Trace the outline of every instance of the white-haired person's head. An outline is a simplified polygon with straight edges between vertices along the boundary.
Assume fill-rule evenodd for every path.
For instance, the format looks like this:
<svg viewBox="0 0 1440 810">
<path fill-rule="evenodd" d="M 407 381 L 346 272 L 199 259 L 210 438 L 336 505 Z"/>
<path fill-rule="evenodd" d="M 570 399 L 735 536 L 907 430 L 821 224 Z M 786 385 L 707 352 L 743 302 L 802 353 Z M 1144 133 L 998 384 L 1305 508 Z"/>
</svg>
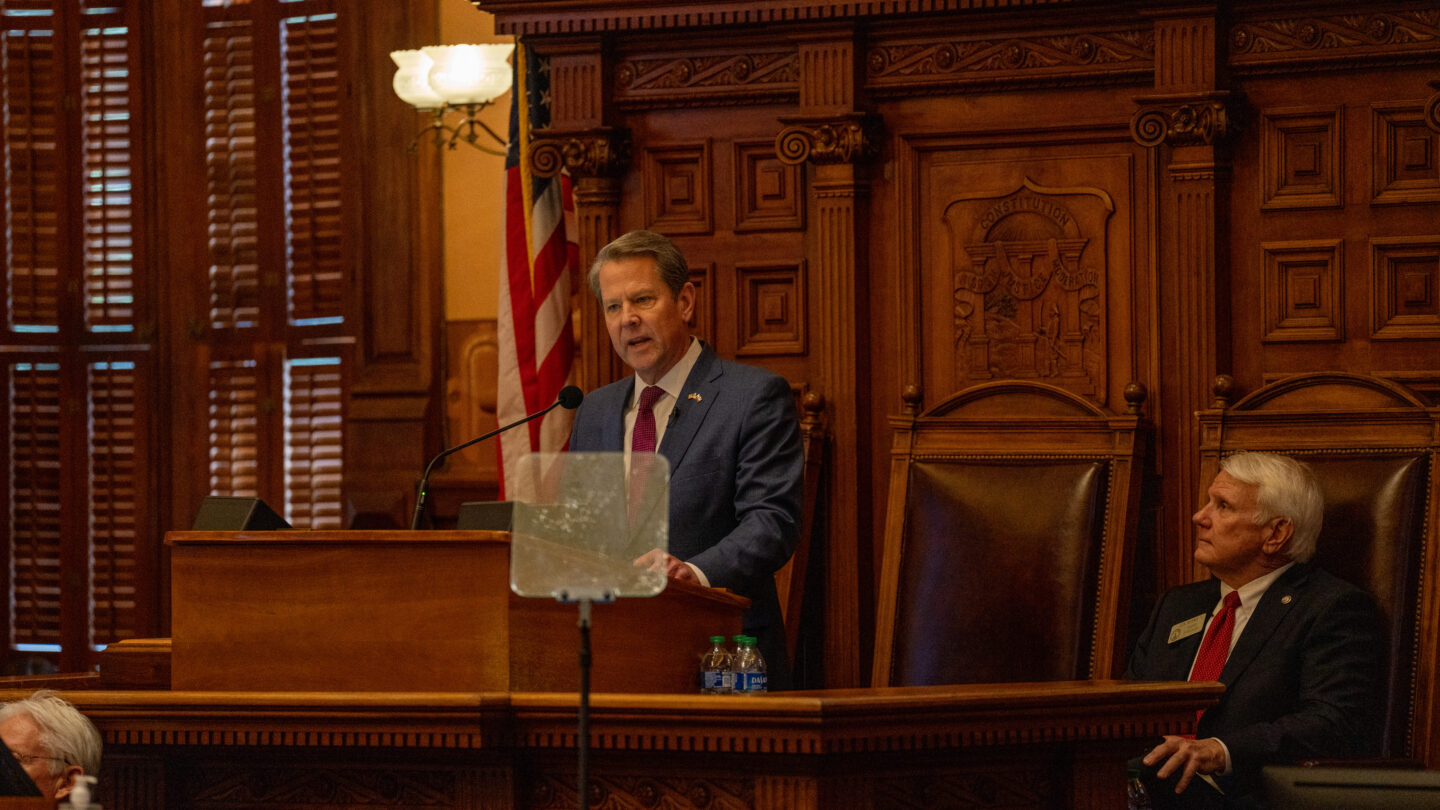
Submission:
<svg viewBox="0 0 1440 810">
<path fill-rule="evenodd" d="M 1320 486 L 1310 466 L 1287 456 L 1262 452 L 1239 452 L 1221 459 L 1220 469 L 1236 480 L 1256 487 L 1256 508 L 1253 520 L 1258 527 L 1278 517 L 1288 519 L 1293 527 L 1293 534 L 1284 550 L 1289 559 L 1296 562 L 1306 562 L 1313 556 L 1323 521 L 1324 501 Z"/>
<path fill-rule="evenodd" d="M 93 723 L 70 703 L 48 690 L 40 690 L 26 698 L 0 705 L 0 737 L 45 797 L 52 800 L 62 799 L 69 795 L 75 783 L 75 777 L 83 774 L 94 775 L 99 771 L 102 748 L 101 736 Z"/>
</svg>

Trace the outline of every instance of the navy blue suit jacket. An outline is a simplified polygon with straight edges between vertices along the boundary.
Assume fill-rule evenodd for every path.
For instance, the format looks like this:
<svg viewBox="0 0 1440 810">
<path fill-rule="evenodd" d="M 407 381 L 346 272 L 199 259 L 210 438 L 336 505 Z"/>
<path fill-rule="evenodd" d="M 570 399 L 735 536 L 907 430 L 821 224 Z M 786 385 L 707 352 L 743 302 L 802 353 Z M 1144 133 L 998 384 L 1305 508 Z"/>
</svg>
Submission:
<svg viewBox="0 0 1440 810">
<path fill-rule="evenodd" d="M 1252 792 L 1257 785 L 1261 766 L 1305 759 L 1373 756 L 1379 753 L 1382 721 L 1382 623 L 1371 595 L 1309 564 L 1298 564 L 1282 574 L 1264 594 L 1228 658 L 1219 679 L 1227 688 L 1218 705 L 1206 711 L 1199 722 L 1197 738 L 1218 737 L 1229 749 L 1234 773 L 1226 792 L 1231 799 Z M 1220 599 L 1220 581 L 1214 578 L 1173 589 L 1161 598 L 1130 659 L 1127 679 L 1186 681 L 1203 634 L 1198 632 L 1170 643 L 1171 627 L 1199 615 L 1209 615 Z"/>
<path fill-rule="evenodd" d="M 725 588 L 753 600 L 744 620 L 744 631 L 757 637 L 777 689 L 788 683 L 783 624 L 773 574 L 790 558 L 799 535 L 804 461 L 791 389 L 783 377 L 757 367 L 722 360 L 708 344 L 703 346 L 657 449 L 670 463 L 669 552 L 702 570 L 712 586 Z M 570 442 L 571 451 L 622 451 L 624 444 L 624 416 L 634 390 L 634 377 L 628 377 L 589 393 L 575 415 Z"/>
</svg>

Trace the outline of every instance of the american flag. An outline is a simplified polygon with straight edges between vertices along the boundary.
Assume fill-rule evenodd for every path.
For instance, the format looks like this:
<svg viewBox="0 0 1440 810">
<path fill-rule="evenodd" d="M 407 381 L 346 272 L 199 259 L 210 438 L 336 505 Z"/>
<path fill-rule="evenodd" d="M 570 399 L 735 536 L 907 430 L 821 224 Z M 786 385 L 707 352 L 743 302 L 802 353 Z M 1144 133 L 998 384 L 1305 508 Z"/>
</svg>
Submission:
<svg viewBox="0 0 1440 810">
<path fill-rule="evenodd" d="M 505 267 L 500 276 L 498 325 L 500 353 L 497 410 L 498 424 L 507 424 L 554 403 L 561 388 L 573 382 L 574 339 L 571 322 L 571 276 L 579 261 L 570 177 L 563 173 L 551 178 L 532 176 L 528 163 L 531 130 L 548 128 L 550 103 L 548 62 L 521 43 L 516 50 L 506 169 L 506 201 Z M 562 407 L 524 426 L 500 435 L 501 495 L 512 499 L 526 495 L 507 486 L 507 476 L 526 452 L 566 450 L 573 412 Z"/>
</svg>

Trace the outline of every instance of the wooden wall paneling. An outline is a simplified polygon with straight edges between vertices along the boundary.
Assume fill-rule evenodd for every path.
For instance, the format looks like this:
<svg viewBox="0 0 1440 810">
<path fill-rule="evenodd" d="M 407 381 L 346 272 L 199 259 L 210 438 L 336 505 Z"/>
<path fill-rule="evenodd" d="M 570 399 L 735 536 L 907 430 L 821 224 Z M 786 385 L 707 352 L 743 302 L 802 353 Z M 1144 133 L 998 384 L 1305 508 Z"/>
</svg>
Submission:
<svg viewBox="0 0 1440 810">
<path fill-rule="evenodd" d="M 1121 300 L 1129 283 L 1129 262 L 1121 258 L 1128 247 L 1128 223 L 1111 223 L 1117 207 L 1110 188 L 1125 196 L 1135 167 L 1126 149 L 1117 154 L 1097 154 L 1077 143 L 1060 147 L 1028 146 L 1025 160 L 1004 159 L 1005 149 L 990 151 L 990 161 L 934 166 L 928 185 L 937 193 L 924 203 L 939 225 L 924 229 L 931 240 L 949 243 L 934 254 L 949 259 L 944 272 L 926 278 L 926 307 L 924 336 L 927 388 L 936 398 L 994 378 L 1042 379 L 1103 405 L 1109 401 L 1111 273 L 1119 274 Z M 1113 348 L 1123 361 L 1129 349 L 1119 345 Z M 1017 132 L 1013 137 L 1024 144 L 1027 135 Z"/>
<path fill-rule="evenodd" d="M 1132 135 L 1143 146 L 1164 149 L 1165 176 L 1160 185 L 1159 271 L 1162 309 L 1171 315 L 1160 320 L 1163 373 L 1157 385 L 1159 440 L 1167 450 L 1157 531 L 1156 565 L 1162 587 L 1190 581 L 1200 575 L 1191 558 L 1191 515 L 1204 482 L 1199 481 L 1198 437 L 1192 414 L 1210 400 L 1210 388 L 1216 372 L 1230 367 L 1229 314 L 1227 253 L 1220 248 L 1228 241 L 1229 163 L 1224 141 L 1233 131 L 1228 94 L 1219 87 L 1221 22 L 1214 15 L 1187 9 L 1153 11 L 1156 46 L 1155 92 L 1136 97 L 1139 107 L 1131 121 Z"/>
<path fill-rule="evenodd" d="M 1259 110 L 1260 171 L 1263 188 L 1261 210 L 1340 207 L 1344 196 L 1343 179 L 1343 149 L 1344 137 L 1342 111 L 1337 105 Z"/>
<path fill-rule="evenodd" d="M 641 174 L 644 183 L 642 194 L 645 212 L 644 227 L 669 236 L 712 234 L 715 227 L 712 190 L 713 160 L 710 139 L 690 143 L 671 143 L 644 148 Z"/>
<path fill-rule="evenodd" d="M 1432 340 L 1440 338 L 1440 234 L 1409 237 L 1378 237 L 1370 239 L 1373 309 L 1373 338 L 1379 340 Z"/>
<path fill-rule="evenodd" d="M 208 466 L 206 375 L 209 361 L 207 346 L 200 342 L 209 322 L 209 297 L 202 270 L 208 263 L 206 218 L 193 213 L 205 210 L 206 182 L 196 168 L 205 166 L 205 143 L 196 134 L 189 112 L 204 107 L 202 86 L 179 70 L 147 70 L 147 93 L 153 93 L 152 115 L 156 154 L 166 158 L 148 162 L 150 186 L 156 195 L 150 244 L 165 247 L 152 252 L 152 280 L 201 276 L 192 284 L 158 284 L 154 291 L 160 350 L 159 367 L 174 370 L 160 376 L 157 401 L 163 403 L 154 426 L 169 439 L 163 451 L 170 455 L 170 463 L 156 465 L 162 474 L 151 505 L 161 530 L 145 540 L 158 548 L 155 609 L 160 617 L 155 631 L 167 634 L 169 625 L 168 551 L 162 541 L 164 528 L 190 525 L 195 507 L 208 492 L 208 478 L 197 473 Z M 155 54 L 155 64 L 178 65 L 202 63 L 202 23 L 198 4 L 171 1 L 145 5 L 142 10 L 142 37 L 154 37 L 146 48 Z M 163 16 L 170 21 L 163 34 L 156 21 Z M 161 229 L 170 237 L 162 241 Z"/>
<path fill-rule="evenodd" d="M 1378 102 L 1371 105 L 1372 117 L 1371 141 L 1372 145 L 1371 201 L 1376 204 L 1408 204 L 1440 201 L 1440 119 L 1436 120 L 1434 129 L 1427 125 L 1424 102 Z M 1436 94 L 1436 109 L 1440 111 L 1440 94 Z"/>
<path fill-rule="evenodd" d="M 347 262 L 352 269 L 357 305 L 347 316 L 361 323 L 347 418 L 344 457 L 347 521 L 373 526 L 404 525 L 418 473 L 440 445 L 443 395 L 441 269 L 440 152 L 427 149 L 411 154 L 405 148 L 416 128 L 415 112 L 389 89 L 393 66 L 376 55 L 438 39 L 438 20 L 433 3 L 410 1 L 367 5 L 342 16 L 342 42 L 351 43 L 342 56 L 352 114 L 346 125 L 349 153 L 366 157 L 347 166 L 346 206 Z"/>
<path fill-rule="evenodd" d="M 738 317 L 736 355 L 803 355 L 807 352 L 806 331 L 806 266 L 804 260 L 796 262 L 778 263 L 741 262 L 736 264 L 736 313 Z"/>
<path fill-rule="evenodd" d="M 1231 242 L 1232 374 L 1243 392 L 1292 374 L 1333 370 L 1363 371 L 1401 382 L 1431 397 L 1440 385 L 1440 367 L 1423 325 L 1430 295 L 1423 288 L 1434 272 L 1425 241 L 1439 237 L 1435 191 L 1440 172 L 1430 155 L 1440 140 L 1423 122 L 1424 94 L 1434 70 L 1418 66 L 1376 64 L 1359 69 L 1280 72 L 1278 64 L 1254 75 L 1241 74 L 1237 89 L 1247 101 L 1241 116 L 1249 122 L 1231 155 L 1235 180 L 1229 206 Z M 1339 187 L 1333 204 L 1299 207 L 1265 202 L 1285 170 L 1273 160 L 1275 120 L 1314 115 L 1324 129 L 1343 132 L 1343 139 L 1313 136 L 1328 185 Z M 1280 314 L 1275 306 L 1276 245 L 1288 253 L 1280 261 L 1302 277 L 1315 272 L 1322 300 L 1335 288 L 1334 302 Z M 1334 257 L 1303 256 L 1306 244 L 1327 253 L 1334 244 Z M 1296 99 L 1325 101 L 1297 108 Z M 1286 318 L 1287 329 L 1275 330 L 1277 318 Z M 1297 15 L 1291 23 L 1303 24 L 1308 17 Z M 1440 40 L 1432 46 L 1440 57 Z"/>
<path fill-rule="evenodd" d="M 797 231 L 804 227 L 805 203 L 803 175 L 798 165 L 782 163 L 775 154 L 773 141 L 740 141 L 735 143 L 733 190 L 735 197 L 734 206 L 735 232 L 754 232 L 780 230 Z"/>
<path fill-rule="evenodd" d="M 1439 131 L 1426 121 L 1440 113 L 1434 65 L 1440 54 L 1440 11 L 1420 3 L 1371 3 L 1361 15 L 1337 2 L 1238 7 L 1228 21 L 1228 71 L 1235 89 L 1246 98 L 1245 129 L 1232 156 L 1236 181 L 1231 201 L 1233 336 L 1235 348 L 1231 370 L 1242 392 L 1296 373 L 1335 370 L 1363 371 L 1404 383 L 1434 400 L 1440 385 L 1440 365 L 1423 325 L 1430 295 L 1421 290 L 1431 272 L 1424 242 L 1437 236 L 1436 203 L 1440 203 Z M 1263 247 L 1277 243 L 1337 243 L 1341 282 L 1335 334 L 1291 332 L 1289 340 L 1254 322 L 1273 318 L 1273 309 L 1249 309 L 1272 279 Z M 1324 184 L 1311 183 L 1310 196 L 1272 195 L 1271 190 L 1296 178 L 1276 161 L 1278 130 L 1294 149 L 1289 168 L 1310 169 Z M 1302 119 L 1309 115 L 1316 125 L 1307 132 Z M 1306 192 L 1304 179 L 1291 190 Z"/>
<path fill-rule="evenodd" d="M 1343 241 L 1338 239 L 1261 242 L 1264 295 L 1262 303 L 1264 322 L 1264 342 L 1282 342 L 1340 341 L 1344 339 L 1344 292 Z"/>
<path fill-rule="evenodd" d="M 878 154 L 877 120 L 860 110 L 857 95 L 862 53 L 854 29 L 840 27 L 799 38 L 799 117 L 783 117 L 774 148 L 782 164 L 811 166 L 808 205 L 814 217 L 807 230 L 806 240 L 816 309 L 812 314 L 815 351 L 812 362 L 816 377 L 812 387 L 831 408 L 829 434 L 835 437 L 826 494 L 828 535 L 823 552 L 825 563 L 824 683 L 829 687 L 860 686 L 867 662 L 863 657 L 870 648 L 870 634 L 861 631 L 872 611 L 868 603 L 861 608 L 860 559 L 868 558 L 871 541 L 858 528 L 869 524 L 869 442 L 861 441 L 861 426 L 868 423 L 868 352 L 863 349 L 860 335 L 868 333 L 868 310 L 865 303 L 869 183 L 866 164 Z"/>
<path fill-rule="evenodd" d="M 997 379 L 1035 379 L 1062 387 L 1100 405 L 1117 406 L 1129 381 L 1154 378 L 1152 300 L 1153 170 L 1147 153 L 1132 142 L 1120 121 L 1090 125 L 1034 122 L 1048 104 L 1048 97 L 1005 105 L 1005 123 L 974 121 L 985 129 L 944 134 L 898 133 L 896 140 L 896 195 L 900 196 L 901 232 L 906 234 L 900 280 L 901 321 L 908 324 L 897 349 L 921 390 L 925 402 L 936 402 L 968 386 Z M 1013 120 L 1032 122 L 1022 129 Z"/>
</svg>

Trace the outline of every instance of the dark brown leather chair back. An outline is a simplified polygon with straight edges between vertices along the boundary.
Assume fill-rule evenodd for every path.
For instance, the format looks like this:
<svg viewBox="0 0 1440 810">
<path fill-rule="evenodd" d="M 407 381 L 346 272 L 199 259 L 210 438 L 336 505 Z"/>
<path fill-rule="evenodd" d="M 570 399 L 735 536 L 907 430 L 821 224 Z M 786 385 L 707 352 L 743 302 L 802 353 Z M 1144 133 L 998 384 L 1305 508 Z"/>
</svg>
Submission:
<svg viewBox="0 0 1440 810">
<path fill-rule="evenodd" d="M 1388 676 L 1384 742 L 1386 756 L 1437 763 L 1440 747 L 1428 716 L 1440 695 L 1435 682 L 1440 616 L 1436 616 L 1436 572 L 1431 560 L 1437 552 L 1437 460 L 1440 456 L 1440 412 L 1403 387 L 1383 379 L 1362 375 L 1329 372 L 1289 377 L 1264 386 L 1231 405 L 1224 396 L 1233 383 L 1226 377 L 1216 381 L 1217 406 L 1200 413 L 1202 482 L 1209 484 L 1223 455 L 1247 449 L 1287 454 L 1311 464 L 1326 496 L 1325 515 L 1314 561 L 1324 569 L 1373 593 L 1386 623 Z"/>
<path fill-rule="evenodd" d="M 1425 535 L 1425 487 L 1430 475 L 1428 458 L 1423 454 L 1410 453 L 1398 455 L 1294 455 L 1312 465 L 1326 498 L 1325 518 L 1314 561 L 1323 568 L 1372 593 L 1380 607 L 1390 642 L 1388 649 L 1388 701 L 1384 729 L 1387 756 L 1405 751 L 1410 727 L 1411 688 L 1414 682 L 1420 563 Z"/>
<path fill-rule="evenodd" d="M 1118 660 L 1116 627 L 1121 626 L 1128 593 L 1128 547 L 1133 535 L 1139 471 L 1135 456 L 1144 450 L 1137 393 L 1130 416 L 1118 417 L 1057 388 L 1037 383 L 1009 382 L 974 387 L 921 414 L 897 418 L 877 641 L 874 685 L 905 685 L 1062 680 L 1110 677 Z"/>
<path fill-rule="evenodd" d="M 1108 464 L 1103 458 L 1054 463 L 1018 460 L 1005 463 L 922 461 L 911 465 L 907 522 L 908 552 L 902 562 L 896 607 L 892 683 L 925 684 L 1083 679 L 1088 677 L 1100 549 L 1103 545 L 1103 523 Z"/>
</svg>

